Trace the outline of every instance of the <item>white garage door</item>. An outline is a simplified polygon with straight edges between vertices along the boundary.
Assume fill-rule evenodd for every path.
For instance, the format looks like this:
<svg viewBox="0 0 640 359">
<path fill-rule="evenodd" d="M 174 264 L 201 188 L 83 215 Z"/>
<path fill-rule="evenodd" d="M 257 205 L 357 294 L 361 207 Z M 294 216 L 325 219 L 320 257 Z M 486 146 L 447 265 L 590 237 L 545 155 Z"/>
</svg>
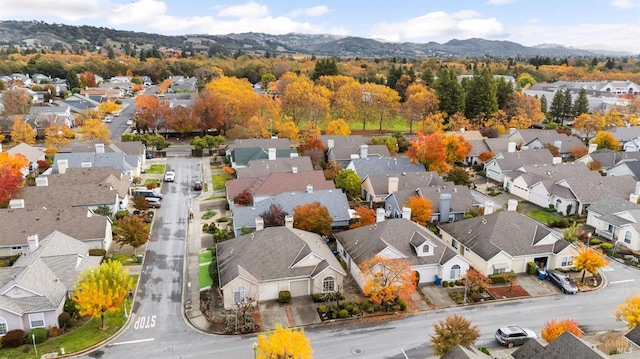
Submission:
<svg viewBox="0 0 640 359">
<path fill-rule="evenodd" d="M 279 293 L 279 284 L 277 283 L 265 283 L 267 284 L 262 284 L 260 285 L 259 294 L 259 300 L 261 301 L 274 299 L 278 299 Z"/>
<path fill-rule="evenodd" d="M 437 269 L 435 268 L 420 268 L 416 271 L 418 271 L 420 275 L 420 279 L 419 283 L 433 283 L 435 280 L 435 276 L 437 273 Z"/>
<path fill-rule="evenodd" d="M 308 295 L 309 293 L 309 281 L 310 280 L 306 279 L 304 280 L 290 281 L 289 286 L 290 284 L 290 290 L 292 297 Z"/>
</svg>

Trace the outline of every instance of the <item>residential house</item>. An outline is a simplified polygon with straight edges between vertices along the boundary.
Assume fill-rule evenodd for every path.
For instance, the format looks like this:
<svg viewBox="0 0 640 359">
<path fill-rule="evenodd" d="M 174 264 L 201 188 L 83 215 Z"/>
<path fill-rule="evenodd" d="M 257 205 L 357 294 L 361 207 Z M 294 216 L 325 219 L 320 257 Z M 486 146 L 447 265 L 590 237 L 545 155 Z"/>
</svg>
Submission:
<svg viewBox="0 0 640 359">
<path fill-rule="evenodd" d="M 431 203 L 432 216 L 430 221 L 433 223 L 438 222 L 450 222 L 462 220 L 472 207 L 477 206 L 471 191 L 467 186 L 455 185 L 451 182 L 444 182 L 439 185 L 419 187 L 414 190 L 403 190 L 397 191 L 385 197 L 385 212 L 389 214 L 388 217 L 395 218 L 401 217 L 402 213 L 402 209 L 407 201 L 413 196 L 417 196 L 427 198 Z"/>
<path fill-rule="evenodd" d="M 99 144 L 92 146 L 84 142 L 73 141 L 70 146 L 62 148 L 58 153 L 93 153 L 103 151 L 106 153 L 120 153 L 126 155 L 126 161 L 131 164 L 135 164 L 135 169 L 131 172 L 133 173 L 141 174 L 146 165 L 147 153 L 146 146 L 140 141 L 113 141 L 109 144 L 103 146 Z"/>
<path fill-rule="evenodd" d="M 277 158 L 284 158 L 297 157 L 298 154 L 290 140 L 286 139 L 235 139 L 232 143 L 228 144 L 226 154 L 230 158 L 232 168 L 236 169 L 246 167 L 250 161 L 263 159 L 274 160 Z"/>
<path fill-rule="evenodd" d="M 492 358 L 491 356 L 486 354 L 472 346 L 465 346 L 457 345 L 449 350 L 442 356 L 437 358 L 444 359 L 487 359 Z"/>
<path fill-rule="evenodd" d="M 339 291 L 342 287 L 346 273 L 323 239 L 317 234 L 286 226 L 265 228 L 249 234 L 216 244 L 219 285 L 223 295 L 224 309 L 233 309 L 244 299 L 251 298 L 258 303 L 278 299 L 280 291 L 290 291 L 292 297 Z"/>
<path fill-rule="evenodd" d="M 59 106 L 65 106 L 69 107 L 71 113 L 78 115 L 82 114 L 85 110 L 95 110 L 100 102 L 94 100 L 87 96 L 78 94 L 74 94 L 66 98 L 58 100 L 54 100 L 53 103 Z"/>
<path fill-rule="evenodd" d="M 484 142 L 489 151 L 495 154 L 504 153 L 509 151 L 513 146 L 509 144 L 509 140 L 505 137 L 500 137 L 498 138 L 484 138 Z"/>
<path fill-rule="evenodd" d="M 233 199 L 247 189 L 250 192 L 254 203 L 267 199 L 274 195 L 286 192 L 292 192 L 305 191 L 309 188 L 316 190 L 324 190 L 335 189 L 335 185 L 333 181 L 329 181 L 325 179 L 323 171 L 306 171 L 308 172 L 290 173 L 286 172 L 278 173 L 271 173 L 259 178 L 234 179 L 226 182 L 227 201 L 232 209 L 235 204 Z"/>
<path fill-rule="evenodd" d="M 143 166 L 138 155 L 131 155 L 121 152 L 106 152 L 104 144 L 96 144 L 96 152 L 72 152 L 70 153 L 60 152 L 55 155 L 52 170 L 53 173 L 64 173 L 68 169 L 81 168 L 102 167 L 115 168 L 128 175 L 132 178 L 141 175 Z"/>
<path fill-rule="evenodd" d="M 489 160 L 484 163 L 484 168 L 485 176 L 490 179 L 498 182 L 503 183 L 506 175 L 508 175 L 522 166 L 527 164 L 534 165 L 534 164 L 541 165 L 545 164 L 549 165 L 553 164 L 553 156 L 548 149 L 544 149 L 534 150 L 516 151 L 516 146 L 515 142 L 509 142 L 509 151 L 496 154 L 493 159 Z"/>
<path fill-rule="evenodd" d="M 341 146 L 339 147 L 335 146 L 327 150 L 327 161 L 335 161 L 344 167 L 348 166 L 352 159 L 357 158 L 387 158 L 391 157 L 388 147 L 385 145 L 373 145 L 364 144 L 357 146 Z"/>
<path fill-rule="evenodd" d="M 461 137 L 467 141 L 472 147 L 471 151 L 465 158 L 462 162 L 468 165 L 476 165 L 480 162 L 478 158 L 482 153 L 490 151 L 490 150 L 486 143 L 483 135 L 478 131 L 468 131 L 462 128 L 457 131 L 450 131 L 445 134 L 449 135 L 453 135 Z"/>
<path fill-rule="evenodd" d="M 625 160 L 620 162 L 611 168 L 606 172 L 607 176 L 633 176 L 636 180 L 640 180 L 640 161 L 636 160 Z"/>
<path fill-rule="evenodd" d="M 38 169 L 38 161 L 42 161 L 45 160 L 45 153 L 40 149 L 30 145 L 26 143 L 21 143 L 7 150 L 6 152 L 13 156 L 19 154 L 24 156 L 29 162 L 28 166 L 22 170 L 23 175 L 27 176 L 26 175 L 35 170 Z"/>
<path fill-rule="evenodd" d="M 48 106 L 34 106 L 30 107 L 30 117 L 36 118 L 38 124 L 36 128 L 44 128 L 51 124 L 66 126 L 70 128 L 74 128 L 74 117 L 72 114 L 69 106 L 46 105 Z"/>
<path fill-rule="evenodd" d="M 625 161 L 635 161 L 640 160 L 640 152 L 621 152 L 608 149 L 596 149 L 597 145 L 591 144 L 587 155 L 577 159 L 575 162 L 582 162 L 586 164 L 595 161 L 599 163 L 601 169 L 606 172 L 620 162 Z"/>
<path fill-rule="evenodd" d="M 629 81 L 558 81 L 551 83 L 539 83 L 534 85 L 527 89 L 523 89 L 523 93 L 540 98 L 544 96 L 550 103 L 555 94 L 559 90 L 570 89 L 573 103 L 581 90 L 585 90 L 589 106 L 589 112 L 591 113 L 596 111 L 605 112 L 610 109 L 628 105 L 630 101 L 621 97 L 621 95 L 638 94 L 639 85 Z"/>
<path fill-rule="evenodd" d="M 289 149 L 294 147 L 295 143 L 292 143 L 289 139 L 283 138 L 273 138 L 271 139 L 237 139 L 233 141 L 227 145 L 227 156 L 231 156 L 233 151 L 238 148 L 251 148 L 256 147 L 264 149 L 272 148 L 279 149 Z"/>
<path fill-rule="evenodd" d="M 424 165 L 419 163 L 414 163 L 407 157 L 382 158 L 372 157 L 365 158 L 355 158 L 350 161 L 349 165 L 344 168 L 354 170 L 361 179 L 364 179 L 368 176 L 375 174 L 421 172 L 426 172 Z"/>
<path fill-rule="evenodd" d="M 41 239 L 58 230 L 81 241 L 91 248 L 97 248 L 108 249 L 112 241 L 111 223 L 109 218 L 94 214 L 86 208 L 76 207 L 71 207 L 63 209 L 47 207 L 42 206 L 37 208 L 10 208 L 0 210 L 0 221 L 3 225 L 0 234 L 0 257 L 9 257 L 24 252 L 28 249 L 27 236 L 31 234 L 37 234 Z"/>
<path fill-rule="evenodd" d="M 586 224 L 595 228 L 595 234 L 603 237 L 636 251 L 640 251 L 640 205 L 637 204 L 638 200 L 638 194 L 631 194 L 628 200 L 612 196 L 604 196 L 587 208 L 587 217 Z"/>
<path fill-rule="evenodd" d="M 535 262 L 539 267 L 552 269 L 559 268 L 567 269 L 573 267 L 573 259 L 577 252 L 576 248 L 567 241 L 563 239 L 563 235 L 525 215 L 514 211 L 500 211 L 456 222 L 439 225 L 441 236 L 443 241 L 454 248 L 471 263 L 471 266 L 485 275 L 497 274 L 512 271 L 516 273 L 526 273 L 528 262 Z"/>
<path fill-rule="evenodd" d="M 299 156 L 301 157 L 277 158 L 270 160 L 266 159 L 254 160 L 250 160 L 246 167 L 236 169 L 236 178 L 240 179 L 247 178 L 256 178 L 261 177 L 270 173 L 279 173 L 286 172 L 295 173 L 313 171 L 314 169 L 310 157 L 306 156 Z"/>
<path fill-rule="evenodd" d="M 309 204 L 313 202 L 318 202 L 327 208 L 330 215 L 333 219 L 332 228 L 336 229 L 348 227 L 351 219 L 348 200 L 342 190 L 315 190 L 309 186 L 306 191 L 290 192 L 280 193 L 246 207 L 234 207 L 232 211 L 233 219 L 233 229 L 236 236 L 240 236 L 243 230 L 260 230 L 264 224 L 261 221 L 260 215 L 269 210 L 272 204 L 279 204 L 285 212 L 292 216 L 296 206 Z"/>
<path fill-rule="evenodd" d="M 569 358 L 592 359 L 600 359 L 609 358 L 609 356 L 599 350 L 593 345 L 579 338 L 569 331 L 566 331 L 550 343 L 545 346 L 536 339 L 529 339 L 520 347 L 510 354 L 515 359 L 564 359 Z"/>
<path fill-rule="evenodd" d="M 552 145 L 557 148 L 562 158 L 569 158 L 571 151 L 577 148 L 587 148 L 579 137 L 572 136 L 552 130 L 532 129 L 522 129 L 518 130 L 512 129 L 512 131 L 506 136 L 510 142 L 516 142 L 517 145 L 525 146 L 530 150 L 541 149 L 548 145 Z"/>
<path fill-rule="evenodd" d="M 425 187 L 443 184 L 444 180 L 440 177 L 438 173 L 434 171 L 420 171 L 418 172 L 390 173 L 372 174 L 363 179 L 362 184 L 362 198 L 368 201 L 377 202 L 381 202 L 390 194 L 400 190 L 414 190 L 419 187 Z"/>
<path fill-rule="evenodd" d="M 79 274 L 86 270 L 100 265 L 102 257 L 96 256 L 89 256 L 89 246 L 61 232 L 55 231 L 40 241 L 38 235 L 30 235 L 25 239 L 28 243 L 28 250 L 23 253 L 11 267 L 0 268 L 0 335 L 4 335 L 11 330 L 19 329 L 28 332 L 35 328 L 58 327 L 58 317 L 64 310 L 65 301 L 74 289 L 74 285 Z"/>
<path fill-rule="evenodd" d="M 640 326 L 636 326 L 636 327 L 632 329 L 632 330 L 625 334 L 625 338 L 628 340 L 635 350 L 636 350 L 640 349 Z"/>
<path fill-rule="evenodd" d="M 438 274 L 444 280 L 456 280 L 464 276 L 469 267 L 469 262 L 459 255 L 432 232 L 407 218 L 396 218 L 334 234 L 337 242 L 337 251 L 347 264 L 347 268 L 362 290 L 367 279 L 366 274 L 361 271 L 361 265 L 375 256 L 391 259 L 400 259 L 408 262 L 412 270 L 419 274 L 419 283 L 432 283 Z"/>
</svg>

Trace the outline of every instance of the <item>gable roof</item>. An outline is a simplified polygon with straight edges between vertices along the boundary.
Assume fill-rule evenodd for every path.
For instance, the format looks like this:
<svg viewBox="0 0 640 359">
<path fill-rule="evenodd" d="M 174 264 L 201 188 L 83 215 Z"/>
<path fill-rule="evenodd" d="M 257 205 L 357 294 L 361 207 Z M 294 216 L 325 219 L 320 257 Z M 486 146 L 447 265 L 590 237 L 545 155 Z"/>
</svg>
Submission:
<svg viewBox="0 0 640 359">
<path fill-rule="evenodd" d="M 629 172 L 637 179 L 640 179 L 640 161 L 634 160 L 632 161 L 625 161 L 619 162 L 611 169 L 621 167 L 626 167 Z"/>
<path fill-rule="evenodd" d="M 514 257 L 534 254 L 557 253 L 571 244 L 564 240 L 561 234 L 527 216 L 514 211 L 501 211 L 492 214 L 440 225 L 441 230 L 449 234 L 459 242 L 482 258 L 487 261 L 502 252 Z M 549 235 L 556 237 L 555 244 L 536 244 L 540 240 Z"/>
<path fill-rule="evenodd" d="M 298 172 L 314 171 L 310 156 L 301 156 L 299 157 L 277 158 L 273 160 L 263 159 L 252 160 L 248 161 L 247 167 L 236 169 L 236 176 L 238 179 L 247 178 L 257 178 L 271 173 L 280 172 L 293 172 L 294 166 Z"/>
<path fill-rule="evenodd" d="M 91 167 L 111 167 L 116 168 L 124 172 L 130 172 L 137 167 L 139 160 L 138 156 L 128 156 L 123 153 L 111 152 L 100 153 L 90 152 L 76 152 L 72 153 L 57 153 L 54 158 L 54 162 L 52 168 L 52 172 L 59 173 L 58 160 L 68 160 L 68 168 L 83 168 L 83 164 L 89 163 Z"/>
<path fill-rule="evenodd" d="M 636 326 L 632 330 L 625 334 L 625 338 L 626 338 L 630 341 L 637 346 L 640 346 L 640 326 Z"/>
<path fill-rule="evenodd" d="M 640 233 L 640 230 L 640 205 L 614 196 L 602 196 L 599 200 L 588 207 L 587 211 L 599 214 L 598 219 L 603 222 L 617 227 L 630 226 Z M 631 220 L 619 215 L 623 212 L 627 213 L 634 219 Z"/>
<path fill-rule="evenodd" d="M 37 148 L 26 143 L 21 143 L 7 150 L 6 152 L 12 155 L 21 154 L 31 162 L 36 162 L 39 160 L 44 159 L 45 153 L 41 150 Z"/>
<path fill-rule="evenodd" d="M 398 178 L 398 190 L 414 190 L 420 187 L 424 187 L 444 184 L 445 182 L 436 171 L 419 171 L 417 172 L 391 173 L 381 173 L 383 174 L 374 173 L 363 179 L 364 180 L 368 178 L 375 195 L 388 194 L 389 192 L 389 180 L 392 178 Z"/>
<path fill-rule="evenodd" d="M 597 176 L 593 176 L 594 181 L 588 180 L 584 177 L 567 177 L 565 180 L 566 184 L 572 191 L 580 202 L 587 204 L 593 203 L 604 196 L 628 197 L 629 193 L 634 193 L 636 186 L 636 181 L 634 177 L 629 175 L 619 176 L 600 176 L 592 170 Z"/>
<path fill-rule="evenodd" d="M 237 165 L 242 166 L 246 166 L 250 161 L 255 160 L 264 159 L 268 159 L 268 149 L 257 147 L 244 147 L 233 149 L 231 155 L 233 162 Z M 288 158 L 292 155 L 297 156 L 297 150 L 289 148 L 285 149 L 280 149 L 276 148 L 276 158 Z"/>
<path fill-rule="evenodd" d="M 541 349 L 533 343 L 528 345 L 532 341 L 538 342 L 534 339 L 530 339 L 521 347 L 511 354 L 516 359 L 564 359 L 569 358 L 592 359 L 598 359 L 607 358 L 609 357 L 599 350 L 583 340 L 571 333 L 567 331 Z"/>
<path fill-rule="evenodd" d="M 259 282 L 272 281 L 295 277 L 314 277 L 327 267 L 332 267 L 335 271 L 347 275 L 322 238 L 318 234 L 281 226 L 279 227 L 271 227 L 227 241 L 217 243 L 216 248 L 220 287 L 222 288 L 245 271 Z M 294 266 L 309 255 L 313 255 L 321 259 L 318 264 L 311 266 Z"/>
<path fill-rule="evenodd" d="M 370 225 L 348 230 L 334 234 L 337 239 L 355 263 L 359 265 L 369 259 L 390 247 L 401 253 L 411 265 L 429 264 L 444 264 L 457 255 L 455 251 L 447 246 L 444 242 L 429 230 L 408 219 L 402 218 L 396 218 L 387 220 Z M 434 245 L 434 254 L 427 256 L 417 256 L 414 247 L 415 243 L 421 244 L 428 241 Z"/>
<path fill-rule="evenodd" d="M 354 169 L 360 178 L 363 179 L 372 174 L 412 172 L 426 172 L 424 165 L 419 163 L 412 163 L 410 159 L 406 157 L 382 158 L 369 157 L 365 158 L 352 159 L 348 167 Z"/>
<path fill-rule="evenodd" d="M 539 356 L 544 354 L 545 347 L 538 340 L 534 339 L 529 339 L 521 346 L 510 355 L 515 359 L 531 359 L 538 358 Z"/>
<path fill-rule="evenodd" d="M 305 191 L 308 185 L 312 185 L 312 190 L 322 190 L 335 189 L 335 185 L 333 181 L 329 181 L 325 179 L 323 171 L 306 171 L 308 172 L 290 173 L 285 172 L 279 173 L 271 173 L 259 178 L 235 179 L 227 182 L 227 198 L 231 200 L 248 188 L 254 198 L 257 196 L 265 196 L 278 194 L 284 192 L 290 192 Z"/>
<path fill-rule="evenodd" d="M 317 138 L 322 141 L 324 148 L 328 150 L 329 148 L 329 140 L 333 141 L 333 147 L 356 146 L 367 144 L 369 142 L 361 135 L 347 135 L 349 136 L 341 135 L 321 135 Z"/>
<path fill-rule="evenodd" d="M 451 349 L 444 354 L 440 359 L 487 359 L 492 357 L 486 354 L 485 354 L 472 346 L 466 346 L 457 345 Z"/>
<path fill-rule="evenodd" d="M 516 169 L 526 164 L 536 164 L 540 165 L 547 164 L 552 164 L 554 158 L 548 149 L 540 149 L 538 150 L 529 150 L 513 152 L 502 152 L 494 157 L 495 158 L 487 162 L 495 161 L 503 172 L 508 172 Z"/>
<path fill-rule="evenodd" d="M 228 144 L 227 147 L 230 151 L 240 148 L 250 148 L 255 147 L 265 149 L 271 148 L 282 149 L 289 149 L 292 147 L 292 143 L 289 139 L 279 138 L 277 139 L 237 139 Z"/>
<path fill-rule="evenodd" d="M 451 182 L 446 182 L 439 186 L 421 187 L 416 191 L 423 196 L 422 197 L 426 198 L 431 202 L 432 206 L 431 206 L 433 213 L 440 213 L 441 199 L 443 194 L 451 194 L 450 212 L 465 212 L 474 205 L 474 199 L 469 187 L 462 185 L 456 185 Z"/>
<path fill-rule="evenodd" d="M 352 159 L 352 155 L 357 155 L 363 158 L 362 149 L 363 146 L 367 146 L 367 157 L 392 157 L 386 145 L 355 145 L 353 146 L 335 146 L 329 150 L 327 155 L 330 159 L 338 161 L 347 161 Z"/>
<path fill-rule="evenodd" d="M 619 141 L 623 143 L 640 136 L 640 126 L 631 126 L 627 127 L 626 126 L 622 127 L 615 127 L 604 131 L 610 133 Z"/>
<path fill-rule="evenodd" d="M 602 168 L 607 169 L 611 168 L 617 164 L 622 161 L 633 160 L 640 161 L 640 152 L 625 152 L 615 151 L 608 149 L 600 149 L 588 154 L 581 158 L 576 160 L 577 161 L 582 160 L 588 156 L 591 160 L 596 161 L 600 163 Z"/>
</svg>

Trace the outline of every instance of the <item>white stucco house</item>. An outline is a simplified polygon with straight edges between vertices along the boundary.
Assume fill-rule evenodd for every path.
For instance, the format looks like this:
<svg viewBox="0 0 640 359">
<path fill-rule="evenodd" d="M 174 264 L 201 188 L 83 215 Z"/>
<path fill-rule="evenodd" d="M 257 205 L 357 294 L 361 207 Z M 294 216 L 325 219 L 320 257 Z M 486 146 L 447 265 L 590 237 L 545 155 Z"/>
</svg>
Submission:
<svg viewBox="0 0 640 359">
<path fill-rule="evenodd" d="M 619 197 L 604 197 L 590 206 L 587 210 L 587 217 L 586 224 L 594 227 L 596 235 L 601 236 L 636 251 L 640 250 L 640 205 L 637 204 L 638 198 L 638 194 L 630 194 L 628 201 Z"/>
</svg>

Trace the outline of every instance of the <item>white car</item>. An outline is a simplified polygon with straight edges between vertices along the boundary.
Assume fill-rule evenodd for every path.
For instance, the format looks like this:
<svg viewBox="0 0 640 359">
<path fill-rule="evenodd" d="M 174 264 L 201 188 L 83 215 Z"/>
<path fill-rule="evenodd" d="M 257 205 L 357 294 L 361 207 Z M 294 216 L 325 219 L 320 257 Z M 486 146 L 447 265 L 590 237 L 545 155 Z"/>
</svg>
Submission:
<svg viewBox="0 0 640 359">
<path fill-rule="evenodd" d="M 126 125 L 130 126 L 133 125 L 133 121 L 134 120 L 130 119 L 128 121 L 127 119 Z"/>
<path fill-rule="evenodd" d="M 113 117 L 108 116 L 106 117 L 105 117 L 103 121 L 107 123 L 111 123 L 113 121 Z"/>
<path fill-rule="evenodd" d="M 171 170 L 170 170 L 165 173 L 164 180 L 166 182 L 173 182 L 175 178 L 175 171 Z"/>
</svg>

